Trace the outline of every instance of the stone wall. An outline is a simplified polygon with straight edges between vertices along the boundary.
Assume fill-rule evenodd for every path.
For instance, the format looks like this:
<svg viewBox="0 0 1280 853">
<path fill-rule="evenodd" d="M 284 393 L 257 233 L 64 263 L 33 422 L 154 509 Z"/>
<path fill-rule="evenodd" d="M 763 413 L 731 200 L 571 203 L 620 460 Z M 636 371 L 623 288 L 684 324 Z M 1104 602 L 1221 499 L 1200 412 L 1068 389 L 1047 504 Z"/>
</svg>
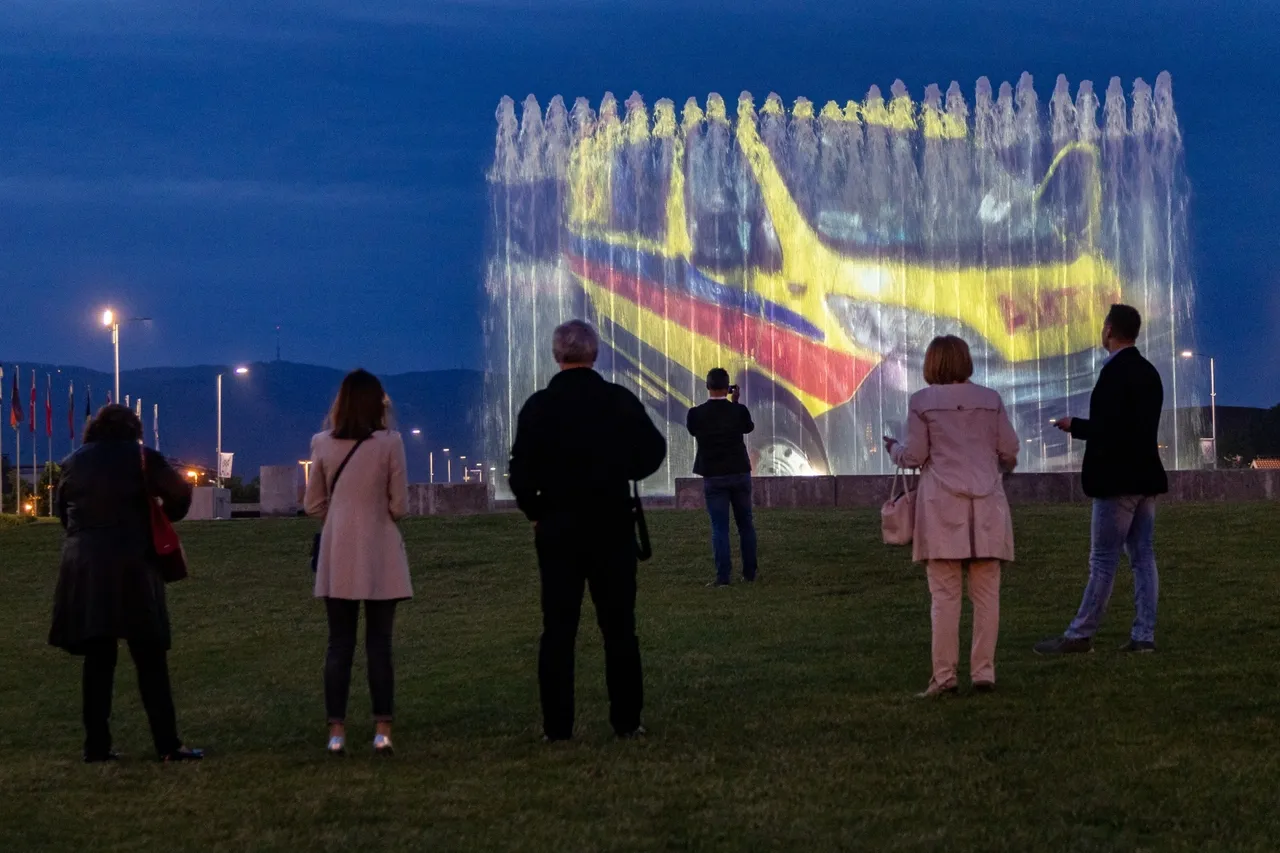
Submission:
<svg viewBox="0 0 1280 853">
<path fill-rule="evenodd" d="M 298 496 L 299 469 L 297 465 L 260 466 L 260 491 L 259 510 L 262 517 L 279 516 L 296 516 L 301 507 Z"/>
<path fill-rule="evenodd" d="M 479 483 L 455 483 L 451 484 L 410 484 L 409 489 L 409 514 L 413 516 L 446 515 L 465 515 L 491 512 L 493 508 L 492 496 L 488 485 Z"/>
<path fill-rule="evenodd" d="M 826 476 L 824 477 L 759 477 L 754 480 L 753 502 L 755 506 L 767 508 L 798 507 L 864 507 L 881 505 L 890 493 L 892 475 Z M 1169 471 L 1170 492 L 1163 500 L 1177 502 L 1236 502 L 1280 499 L 1280 470 L 1229 469 Z M 1066 503 L 1086 501 L 1077 472 L 1011 474 L 1005 477 L 1004 488 L 1011 504 Z M 705 506 L 701 478 L 678 478 L 676 482 L 676 507 L 682 509 L 701 509 Z"/>
</svg>

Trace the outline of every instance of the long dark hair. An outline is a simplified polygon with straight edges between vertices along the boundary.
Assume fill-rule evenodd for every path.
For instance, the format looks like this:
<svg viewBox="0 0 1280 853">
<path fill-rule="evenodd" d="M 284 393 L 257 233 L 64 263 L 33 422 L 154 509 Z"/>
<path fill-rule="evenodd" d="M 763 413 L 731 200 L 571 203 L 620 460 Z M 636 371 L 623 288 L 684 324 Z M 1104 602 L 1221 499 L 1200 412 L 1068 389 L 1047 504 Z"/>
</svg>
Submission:
<svg viewBox="0 0 1280 853">
<path fill-rule="evenodd" d="M 143 427 L 140 419 L 133 410 L 123 405 L 109 404 L 99 410 L 86 427 L 83 440 L 85 444 L 102 441 L 130 441 L 141 442 L 143 438 Z"/>
<path fill-rule="evenodd" d="M 376 431 L 388 429 L 388 414 L 390 402 L 379 379 L 371 373 L 362 369 L 355 369 L 344 378 L 327 420 L 334 438 L 356 440 L 367 439 Z"/>
</svg>

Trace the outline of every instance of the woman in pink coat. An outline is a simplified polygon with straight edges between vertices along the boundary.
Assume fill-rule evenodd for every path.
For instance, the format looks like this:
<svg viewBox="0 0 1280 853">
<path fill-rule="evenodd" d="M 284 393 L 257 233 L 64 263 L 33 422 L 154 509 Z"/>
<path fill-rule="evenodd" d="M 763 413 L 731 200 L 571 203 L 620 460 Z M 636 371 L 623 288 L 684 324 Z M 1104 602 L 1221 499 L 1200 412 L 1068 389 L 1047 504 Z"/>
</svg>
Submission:
<svg viewBox="0 0 1280 853">
<path fill-rule="evenodd" d="M 408 512 L 408 496 L 405 447 L 399 434 L 388 429 L 388 399 L 377 377 L 358 369 L 345 377 L 329 418 L 333 429 L 316 435 L 312 441 L 312 465 L 305 496 L 306 512 L 324 521 L 318 547 L 314 595 L 324 601 L 330 630 L 324 674 L 325 700 L 330 731 L 329 752 L 335 755 L 345 754 L 345 720 L 360 607 L 364 602 L 369 683 L 376 731 L 373 749 L 384 756 L 392 753 L 391 730 L 394 696 L 394 675 L 391 650 L 396 603 L 413 596 L 405 547 L 396 522 Z"/>
<path fill-rule="evenodd" d="M 967 567 L 974 614 L 970 675 L 975 691 L 991 692 L 995 685 L 994 659 L 998 633 L 1001 562 L 1015 559 L 1010 511 L 1002 484 L 1002 474 L 1015 468 L 1020 444 L 997 391 L 969 382 L 974 367 L 967 343 L 951 335 L 935 338 L 927 348 L 923 373 L 928 386 L 910 397 L 906 441 L 885 437 L 886 449 L 899 467 L 923 469 L 916 496 L 912 559 L 926 562 L 931 597 L 933 674 L 923 698 L 958 693 L 959 632 L 962 578 Z"/>
</svg>

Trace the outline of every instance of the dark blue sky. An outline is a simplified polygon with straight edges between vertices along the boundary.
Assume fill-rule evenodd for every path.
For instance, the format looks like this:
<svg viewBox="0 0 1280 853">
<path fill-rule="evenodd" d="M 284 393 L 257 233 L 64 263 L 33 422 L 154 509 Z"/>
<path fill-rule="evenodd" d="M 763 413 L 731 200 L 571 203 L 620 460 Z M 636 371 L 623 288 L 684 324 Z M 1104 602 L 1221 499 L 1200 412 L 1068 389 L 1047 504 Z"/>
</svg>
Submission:
<svg viewBox="0 0 1280 853">
<path fill-rule="evenodd" d="M 124 332 L 125 366 L 221 362 L 272 357 L 274 324 L 283 323 L 284 356 L 290 360 L 391 371 L 481 365 L 480 273 L 486 205 L 483 176 L 492 154 L 494 109 L 500 96 L 625 96 L 638 89 L 649 102 L 719 91 L 732 102 L 740 90 L 843 101 L 901 77 L 917 97 L 928 83 L 958 80 L 970 96 L 978 76 L 1012 80 L 1030 70 L 1043 101 L 1058 73 L 1098 84 L 1171 70 L 1194 194 L 1192 218 L 1201 348 L 1218 356 L 1219 403 L 1265 405 L 1280 403 L 1280 144 L 1271 104 L 1280 88 L 1280 13 L 1273 2 L 932 2 L 861 3 L 805 0 L 594 2 L 579 0 L 3 0 L 0 17 L 0 356 L 109 368 L 109 340 L 94 323 L 105 302 L 156 321 Z"/>
</svg>

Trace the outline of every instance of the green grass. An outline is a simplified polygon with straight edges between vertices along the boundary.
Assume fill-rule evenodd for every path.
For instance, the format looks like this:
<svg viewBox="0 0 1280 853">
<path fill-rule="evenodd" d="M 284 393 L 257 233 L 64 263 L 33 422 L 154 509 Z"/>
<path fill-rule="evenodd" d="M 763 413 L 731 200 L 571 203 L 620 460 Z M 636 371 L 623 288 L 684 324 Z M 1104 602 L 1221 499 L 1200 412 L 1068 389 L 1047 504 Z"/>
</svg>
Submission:
<svg viewBox="0 0 1280 853">
<path fill-rule="evenodd" d="M 1018 562 L 1005 569 L 998 695 L 925 704 L 911 697 L 928 682 L 928 602 L 923 574 L 902 550 L 880 546 L 875 512 L 761 512 L 762 583 L 712 591 L 704 515 L 655 511 L 651 520 L 657 556 L 641 569 L 639 617 L 647 687 L 646 742 L 616 743 L 608 728 L 599 640 L 588 603 L 579 646 L 579 740 L 553 749 L 541 746 L 534 663 L 539 622 L 536 577 L 528 528 L 512 515 L 415 521 L 404 525 L 418 597 L 402 608 L 397 629 L 398 757 L 376 762 L 365 749 L 372 734 L 361 662 L 353 686 L 353 755 L 344 761 L 327 759 L 320 685 L 325 628 L 306 564 L 312 525 L 298 520 L 184 525 L 194 579 L 170 589 L 176 644 L 171 660 L 181 731 L 210 755 L 199 767 L 154 764 L 130 664 L 123 655 L 117 679 L 115 738 L 129 760 L 111 768 L 79 764 L 79 660 L 44 645 L 61 536 L 56 526 L 29 526 L 0 532 L 0 850 L 554 850 L 1009 850 L 1280 850 L 1277 654 L 1280 643 L 1280 517 L 1271 505 L 1162 507 L 1157 533 L 1162 585 L 1158 656 L 1118 655 L 1132 615 L 1131 582 L 1124 569 L 1095 655 L 1057 661 L 1034 657 L 1030 644 L 1063 628 L 1078 601 L 1087 570 L 1088 518 L 1084 506 L 1017 509 Z"/>
</svg>

